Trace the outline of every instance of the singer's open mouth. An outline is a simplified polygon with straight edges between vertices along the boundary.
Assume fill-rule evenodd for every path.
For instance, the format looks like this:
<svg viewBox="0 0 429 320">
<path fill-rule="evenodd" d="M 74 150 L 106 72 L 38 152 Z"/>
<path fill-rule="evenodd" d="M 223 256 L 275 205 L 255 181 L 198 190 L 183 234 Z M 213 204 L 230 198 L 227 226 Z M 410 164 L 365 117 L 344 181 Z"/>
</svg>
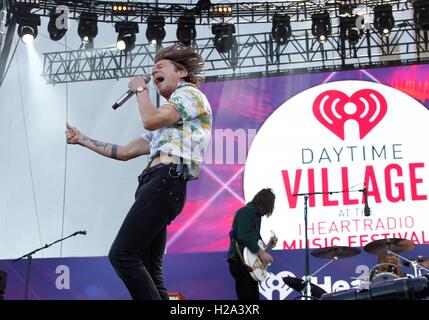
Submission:
<svg viewBox="0 0 429 320">
<path fill-rule="evenodd" d="M 160 75 L 155 77 L 155 81 L 156 85 L 157 85 L 164 81 L 164 77 Z"/>
</svg>

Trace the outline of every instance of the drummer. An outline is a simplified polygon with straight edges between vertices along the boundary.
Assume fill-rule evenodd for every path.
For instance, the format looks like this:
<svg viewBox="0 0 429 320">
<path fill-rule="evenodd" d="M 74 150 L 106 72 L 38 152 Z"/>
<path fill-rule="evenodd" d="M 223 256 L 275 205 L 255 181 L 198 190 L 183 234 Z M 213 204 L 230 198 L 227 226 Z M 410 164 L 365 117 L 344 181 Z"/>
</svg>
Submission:
<svg viewBox="0 0 429 320">
<path fill-rule="evenodd" d="M 385 272 L 392 273 L 399 277 L 404 277 L 405 275 L 400 269 L 400 261 L 398 257 L 397 256 L 385 254 L 381 255 L 379 254 L 377 257 L 377 268 L 378 272 Z"/>
<path fill-rule="evenodd" d="M 399 266 L 399 262 L 400 262 L 398 257 L 393 255 L 378 255 L 377 262 L 377 264 L 387 263 Z"/>
<path fill-rule="evenodd" d="M 389 280 L 406 276 L 401 270 L 399 266 L 400 265 L 399 254 L 405 252 L 412 251 L 415 247 L 415 243 L 410 240 L 398 238 L 387 238 L 385 239 L 381 239 L 375 240 L 365 245 L 364 250 L 368 253 L 377 255 L 377 265 L 371 270 L 370 279 L 371 282 L 377 282 Z"/>
</svg>

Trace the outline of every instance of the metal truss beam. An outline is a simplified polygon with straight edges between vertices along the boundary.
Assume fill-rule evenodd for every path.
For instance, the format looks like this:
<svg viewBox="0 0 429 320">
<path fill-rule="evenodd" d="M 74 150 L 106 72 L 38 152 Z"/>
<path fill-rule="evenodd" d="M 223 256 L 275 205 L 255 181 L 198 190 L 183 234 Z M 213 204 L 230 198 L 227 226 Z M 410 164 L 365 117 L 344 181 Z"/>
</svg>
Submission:
<svg viewBox="0 0 429 320">
<path fill-rule="evenodd" d="M 393 12 L 411 9 L 412 5 L 409 0 L 368 0 L 322 1 L 318 4 L 312 1 L 290 1 L 280 2 L 276 1 L 256 2 L 228 3 L 232 8 L 231 15 L 221 16 L 217 15 L 208 10 L 200 10 L 196 4 L 182 3 L 146 3 L 119 1 L 70 0 L 38 0 L 38 3 L 30 3 L 30 0 L 7 0 L 9 13 L 17 14 L 26 7 L 31 9 L 32 13 L 42 16 L 48 17 L 52 11 L 59 5 L 67 5 L 70 10 L 69 18 L 78 19 L 82 12 L 96 13 L 99 22 L 117 22 L 126 20 L 145 24 L 149 15 L 160 15 L 164 17 L 167 24 L 176 24 L 179 17 L 186 13 L 190 13 L 197 17 L 196 23 L 200 25 L 209 25 L 215 23 L 233 23 L 237 24 L 254 23 L 271 23 L 273 13 L 286 13 L 291 16 L 291 21 L 298 21 L 309 20 L 312 14 L 325 10 L 329 12 L 332 17 L 338 17 L 341 13 L 341 7 L 350 6 L 354 7 L 363 6 L 370 8 L 382 3 L 393 5 Z M 116 14 L 113 10 L 113 4 L 123 4 L 132 8 L 124 14 Z"/>
<path fill-rule="evenodd" d="M 7 25 L 6 27 L 7 21 L 7 15 L 6 4 L 5 0 L 0 0 L 0 52 L 1 52 L 4 45 L 7 29 Z"/>
<path fill-rule="evenodd" d="M 6 12 L 0 7 L 0 88 L 4 80 L 5 76 L 7 72 L 7 63 L 9 59 L 10 50 L 12 45 L 14 34 L 16 27 L 16 20 L 14 16 L 13 16 L 8 19 Z"/>
<path fill-rule="evenodd" d="M 243 34 L 235 37 L 237 44 L 228 54 L 221 54 L 215 49 L 211 38 L 198 39 L 193 46 L 205 59 L 207 70 L 206 75 L 210 77 L 237 77 L 244 74 L 260 72 L 271 73 L 289 73 L 300 69 L 323 70 L 360 68 L 404 61 L 426 62 L 429 58 L 427 33 L 416 29 L 408 20 L 398 20 L 389 38 L 383 38 L 375 31 L 369 28 L 355 46 L 350 46 L 348 42 L 340 38 L 338 25 L 333 27 L 333 34 L 323 45 L 316 41 L 309 29 L 294 30 L 289 42 L 285 45 L 277 45 L 270 33 Z M 89 51 L 81 50 L 45 53 L 44 60 L 43 74 L 47 82 L 52 84 L 69 82 L 123 78 L 138 75 L 148 74 L 153 64 L 156 48 L 145 44 L 136 45 L 134 50 L 126 55 L 115 48 L 97 49 Z M 167 46 L 174 42 L 167 42 L 162 45 Z"/>
</svg>

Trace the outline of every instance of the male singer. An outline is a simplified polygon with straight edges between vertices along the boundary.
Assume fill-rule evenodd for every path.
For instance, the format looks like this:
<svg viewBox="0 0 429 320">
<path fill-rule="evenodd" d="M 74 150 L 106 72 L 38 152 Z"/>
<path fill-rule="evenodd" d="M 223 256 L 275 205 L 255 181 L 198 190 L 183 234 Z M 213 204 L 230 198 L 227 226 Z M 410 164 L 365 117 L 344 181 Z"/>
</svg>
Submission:
<svg viewBox="0 0 429 320">
<path fill-rule="evenodd" d="M 196 87 L 205 80 L 201 74 L 204 69 L 204 62 L 201 56 L 188 47 L 178 44 L 160 50 L 156 55 L 152 75 L 153 81 L 160 95 L 166 99 L 165 103 L 157 109 L 151 102 L 146 83 L 142 77 L 134 77 L 129 83 L 129 89 L 136 93 L 138 109 L 144 128 L 149 131 L 133 140 L 125 146 L 121 146 L 94 140 L 84 135 L 75 128 L 67 124 L 66 138 L 69 144 L 78 144 L 107 157 L 125 161 L 143 155 L 150 154 L 150 161 L 138 179 L 139 183 L 135 196 L 135 201 L 128 213 L 110 249 L 109 258 L 115 270 L 127 287 L 133 299 L 146 300 L 169 299 L 164 282 L 162 268 L 166 242 L 167 226 L 182 211 L 186 197 L 186 183 L 190 180 L 197 179 L 205 150 L 210 138 L 212 122 L 212 111 L 206 96 Z"/>
</svg>

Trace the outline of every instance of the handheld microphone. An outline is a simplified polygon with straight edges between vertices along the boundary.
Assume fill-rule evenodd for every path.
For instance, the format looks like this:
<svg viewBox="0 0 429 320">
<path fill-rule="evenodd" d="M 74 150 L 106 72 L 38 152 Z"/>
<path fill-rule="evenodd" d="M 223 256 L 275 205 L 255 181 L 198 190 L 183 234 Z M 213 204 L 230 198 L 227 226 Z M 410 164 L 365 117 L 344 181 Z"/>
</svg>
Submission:
<svg viewBox="0 0 429 320">
<path fill-rule="evenodd" d="M 370 216 L 370 209 L 368 205 L 367 189 L 365 185 L 363 189 L 364 201 L 364 216 Z"/>
<path fill-rule="evenodd" d="M 115 110 L 119 107 L 123 105 L 130 97 L 134 95 L 135 92 L 134 92 L 129 89 L 126 93 L 122 96 L 113 104 L 112 108 Z M 147 76 L 143 76 L 144 80 L 146 84 L 151 80 L 151 76 L 149 75 L 145 75 Z"/>
</svg>

